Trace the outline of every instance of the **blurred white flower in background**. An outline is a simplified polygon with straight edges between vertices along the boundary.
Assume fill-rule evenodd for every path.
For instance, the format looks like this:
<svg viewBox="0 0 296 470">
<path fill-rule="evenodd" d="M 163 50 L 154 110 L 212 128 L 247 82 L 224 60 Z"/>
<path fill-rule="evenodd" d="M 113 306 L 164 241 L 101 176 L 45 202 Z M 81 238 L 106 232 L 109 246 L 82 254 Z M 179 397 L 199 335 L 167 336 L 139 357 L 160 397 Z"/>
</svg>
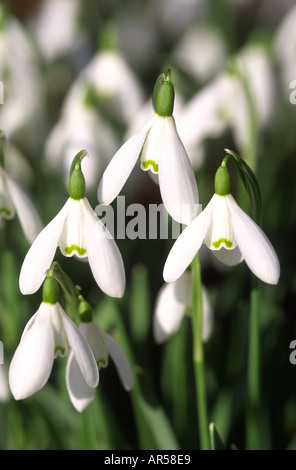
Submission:
<svg viewBox="0 0 296 470">
<path fill-rule="evenodd" d="M 108 110 L 116 119 L 121 121 L 125 124 L 131 120 L 134 115 L 143 104 L 144 100 L 144 92 L 141 84 L 138 78 L 129 65 L 123 55 L 116 51 L 110 49 L 98 51 L 81 73 L 81 78 L 86 80 L 93 88 L 99 100 L 106 105 Z"/>
<path fill-rule="evenodd" d="M 275 99 L 275 79 L 270 59 L 263 45 L 250 44 L 240 51 L 240 53 L 232 58 L 233 64 L 237 71 L 224 71 L 191 98 L 180 113 L 178 130 L 191 158 L 192 163 L 195 168 L 200 164 L 200 154 L 203 143 L 206 138 L 214 138 L 223 134 L 230 127 L 236 144 L 241 151 L 250 139 L 249 130 L 250 109 L 244 81 L 249 89 L 259 132 L 265 129 L 272 119 Z"/>
<path fill-rule="evenodd" d="M 115 51 L 103 50 L 96 54 L 79 74 L 67 93 L 64 99 L 59 119 L 49 134 L 45 143 L 45 156 L 47 164 L 56 171 L 60 172 L 61 164 L 66 184 L 68 183 L 68 173 L 73 157 L 81 148 L 85 148 L 92 157 L 84 162 L 84 173 L 88 187 L 92 188 L 97 182 L 109 161 L 119 146 L 118 137 L 112 121 L 115 119 L 117 124 L 125 126 L 143 103 L 144 95 L 142 88 L 138 79 L 121 55 Z"/>
<path fill-rule="evenodd" d="M 174 282 L 164 284 L 159 291 L 156 301 L 153 318 L 153 328 L 154 338 L 157 343 L 161 343 L 165 341 L 178 330 L 185 315 L 190 315 L 190 310 L 192 303 L 192 281 L 190 272 L 186 271 L 179 279 Z M 213 312 L 207 291 L 203 286 L 202 292 L 203 310 L 203 341 L 207 341 L 211 334 L 213 327 Z"/>
<path fill-rule="evenodd" d="M 50 132 L 45 142 L 45 161 L 48 168 L 59 174 L 63 175 L 65 186 L 68 186 L 69 170 L 74 156 L 83 148 L 87 149 L 91 157 L 84 160 L 84 171 L 87 187 L 91 189 L 97 182 L 109 160 L 118 147 L 117 137 L 113 128 L 100 114 L 91 103 L 87 103 L 87 86 L 81 79 L 73 84 L 66 96 L 61 110 L 60 117 Z"/>
<path fill-rule="evenodd" d="M 284 94 L 288 95 L 291 93 L 290 86 L 291 81 L 296 79 L 296 63 L 295 59 L 296 41 L 296 30 L 295 26 L 296 20 L 296 6 L 293 6 L 287 13 L 278 27 L 274 36 L 274 49 L 276 60 L 279 66 L 279 72 Z"/>
<path fill-rule="evenodd" d="M 192 75 L 199 83 L 206 83 L 223 70 L 228 53 L 227 46 L 224 38 L 217 29 L 210 25 L 202 22 L 200 25 L 195 25 L 186 30 L 177 43 L 172 55 L 181 69 Z"/>
<path fill-rule="evenodd" d="M 51 61 L 64 55 L 68 55 L 72 51 L 77 51 L 80 46 L 85 42 L 85 38 L 79 23 L 79 17 L 82 6 L 81 0 L 44 0 L 39 7 L 37 14 L 31 18 L 30 27 L 35 37 L 39 47 L 43 55 L 47 61 Z"/>
<path fill-rule="evenodd" d="M 5 12 L 0 8 L 0 21 L 2 24 L 0 31 L 0 75 L 4 90 L 4 102 L 0 107 L 0 127 L 5 133 L 8 138 L 14 137 L 20 130 L 26 141 L 34 144 L 39 141 L 44 131 L 45 120 L 45 95 L 44 80 L 40 68 L 39 59 L 34 43 L 22 24 L 14 17 Z"/>
</svg>

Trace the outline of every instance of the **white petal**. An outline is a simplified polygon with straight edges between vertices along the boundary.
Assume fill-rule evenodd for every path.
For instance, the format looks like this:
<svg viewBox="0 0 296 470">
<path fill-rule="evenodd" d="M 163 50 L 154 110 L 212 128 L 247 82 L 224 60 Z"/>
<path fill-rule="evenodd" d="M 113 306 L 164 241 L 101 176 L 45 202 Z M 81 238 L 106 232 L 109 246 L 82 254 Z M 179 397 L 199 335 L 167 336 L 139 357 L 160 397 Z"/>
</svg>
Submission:
<svg viewBox="0 0 296 470">
<path fill-rule="evenodd" d="M 125 354 L 121 348 L 113 339 L 113 338 L 104 332 L 103 331 L 105 343 L 111 357 L 115 364 L 123 386 L 128 392 L 132 387 L 134 382 L 134 378 L 131 366 Z"/>
<path fill-rule="evenodd" d="M 81 412 L 93 401 L 95 394 L 96 388 L 89 387 L 84 378 L 82 374 L 79 366 L 72 351 L 71 352 L 67 361 L 66 372 L 66 382 L 67 388 L 71 401 L 73 405 L 77 411 Z"/>
<path fill-rule="evenodd" d="M 69 203 L 68 213 L 65 220 L 60 238 L 58 243 L 61 251 L 63 255 L 67 257 L 75 255 L 80 258 L 85 258 L 87 255 L 86 249 L 85 234 L 84 207 L 83 203 L 83 199 L 77 200 L 70 198 Z"/>
<path fill-rule="evenodd" d="M 42 224 L 38 215 L 30 200 L 24 192 L 20 189 L 18 185 L 14 183 L 6 173 L 6 178 L 7 184 L 11 197 L 13 201 L 16 212 L 25 235 L 29 242 L 32 243 L 42 228 Z"/>
<path fill-rule="evenodd" d="M 54 358 L 54 338 L 52 329 L 50 323 L 50 314 L 48 313 L 47 304 L 42 303 L 36 316 L 34 324 L 31 325 L 23 336 L 15 352 L 10 365 L 9 372 L 9 383 L 12 394 L 16 400 L 24 399 L 32 395 L 41 389 L 47 382 L 52 369 Z"/>
<path fill-rule="evenodd" d="M 109 204 L 117 197 L 133 169 L 139 156 L 145 140 L 147 133 L 151 126 L 150 121 L 148 124 L 125 142 L 116 153 L 110 162 L 103 175 L 98 188 L 97 196 L 100 203 L 107 205 Z"/>
<path fill-rule="evenodd" d="M 159 183 L 162 199 L 167 210 L 173 219 L 182 224 L 189 224 L 198 213 L 198 191 L 195 176 L 189 159 L 185 149 L 178 135 L 173 117 L 169 118 L 161 118 L 165 120 L 164 133 L 163 131 L 161 154 L 159 160 Z"/>
<path fill-rule="evenodd" d="M 213 198 L 211 200 L 204 210 L 187 226 L 175 242 L 167 258 L 164 268 L 163 277 L 166 282 L 172 282 L 178 279 L 184 272 L 189 265 L 200 248 L 207 233 L 211 221 L 213 202 Z"/>
<path fill-rule="evenodd" d="M 24 260 L 20 274 L 19 284 L 22 294 L 33 294 L 38 290 L 45 278 L 47 269 L 49 269 L 55 254 L 57 246 L 68 210 L 69 199 L 64 206 L 54 219 L 43 229 L 34 241 L 29 250 Z"/>
<path fill-rule="evenodd" d="M 157 343 L 161 343 L 178 330 L 181 321 L 185 313 L 186 307 L 191 306 L 191 275 L 187 272 L 185 272 L 177 281 L 163 285 L 159 292 L 157 297 L 153 321 L 154 338 Z"/>
<path fill-rule="evenodd" d="M 93 321 L 89 323 L 80 323 L 79 328 L 83 335 L 86 339 L 94 355 L 96 361 L 99 368 L 102 367 L 106 367 L 108 364 L 108 351 L 104 341 L 104 334 L 100 327 Z"/>
<path fill-rule="evenodd" d="M 245 261 L 250 269 L 258 278 L 267 283 L 272 284 L 277 284 L 280 274 L 280 266 L 278 258 L 269 240 L 261 229 L 238 205 L 231 195 L 227 196 L 229 208 L 232 216 L 232 224 L 235 237 L 240 250 Z"/>
<path fill-rule="evenodd" d="M 67 336 L 68 340 L 85 380 L 90 387 L 97 387 L 99 380 L 99 375 L 97 365 L 95 359 L 91 350 L 86 340 L 81 333 L 78 328 L 72 321 L 65 313 L 61 307 L 60 309 L 60 314 L 62 315 L 64 326 Z"/>
<path fill-rule="evenodd" d="M 123 296 L 125 288 L 125 273 L 123 261 L 119 250 L 116 243 L 101 221 L 95 214 L 90 205 L 87 199 L 82 200 L 84 205 L 85 229 L 85 234 L 87 249 L 88 261 L 94 277 L 98 285 L 107 295 L 120 298 Z"/>
</svg>

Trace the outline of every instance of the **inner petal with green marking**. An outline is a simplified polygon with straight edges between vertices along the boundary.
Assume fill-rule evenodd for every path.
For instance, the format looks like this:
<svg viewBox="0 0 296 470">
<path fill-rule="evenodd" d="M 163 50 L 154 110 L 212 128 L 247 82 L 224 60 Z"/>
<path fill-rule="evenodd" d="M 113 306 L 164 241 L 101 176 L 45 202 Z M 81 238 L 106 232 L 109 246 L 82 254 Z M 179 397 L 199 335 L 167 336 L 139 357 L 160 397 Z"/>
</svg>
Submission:
<svg viewBox="0 0 296 470">
<path fill-rule="evenodd" d="M 227 205 L 225 196 L 221 196 L 215 195 L 215 205 L 213 209 L 212 215 L 212 219 L 210 225 L 205 241 L 206 245 L 212 250 L 219 250 L 223 248 L 230 250 L 234 249 L 237 245 L 235 240 L 231 222 L 231 216 Z"/>
<path fill-rule="evenodd" d="M 165 126 L 165 118 L 157 116 L 154 121 L 150 130 L 148 133 L 143 146 L 140 157 L 141 159 L 141 169 L 145 171 L 150 170 L 152 173 L 157 174 L 158 170 L 159 159 L 161 155 L 164 132 Z"/>
<path fill-rule="evenodd" d="M 85 230 L 84 217 L 83 210 L 81 205 L 80 200 L 73 200 L 72 198 L 68 215 L 67 215 L 62 232 L 59 242 L 59 246 L 61 250 L 64 255 L 69 257 L 75 255 L 81 258 L 87 257 L 87 252 L 85 238 Z"/>
</svg>

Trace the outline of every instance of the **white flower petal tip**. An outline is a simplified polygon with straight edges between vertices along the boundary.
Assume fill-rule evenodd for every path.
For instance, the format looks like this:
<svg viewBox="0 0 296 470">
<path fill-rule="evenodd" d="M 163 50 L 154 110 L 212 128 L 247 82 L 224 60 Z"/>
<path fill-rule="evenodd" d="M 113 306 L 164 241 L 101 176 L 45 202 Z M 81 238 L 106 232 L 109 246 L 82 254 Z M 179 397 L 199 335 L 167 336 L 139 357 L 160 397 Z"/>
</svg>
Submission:
<svg viewBox="0 0 296 470">
<path fill-rule="evenodd" d="M 75 357 L 72 351 L 67 361 L 66 372 L 66 384 L 70 399 L 75 409 L 79 412 L 81 412 L 89 406 L 93 400 L 95 395 L 95 388 L 89 386 L 86 382 Z"/>
<path fill-rule="evenodd" d="M 269 240 L 261 229 L 237 204 L 233 198 L 228 198 L 228 204 L 231 215 L 232 225 L 235 238 L 238 246 L 246 263 L 255 276 L 264 282 L 275 286 L 278 282 L 280 277 L 280 263 L 277 255 Z"/>
<path fill-rule="evenodd" d="M 158 294 L 156 301 L 153 319 L 153 332 L 156 343 L 161 344 L 177 331 L 179 327 L 186 310 L 186 307 L 191 304 L 191 275 L 187 272 L 186 272 L 176 281 L 163 285 Z"/>
</svg>

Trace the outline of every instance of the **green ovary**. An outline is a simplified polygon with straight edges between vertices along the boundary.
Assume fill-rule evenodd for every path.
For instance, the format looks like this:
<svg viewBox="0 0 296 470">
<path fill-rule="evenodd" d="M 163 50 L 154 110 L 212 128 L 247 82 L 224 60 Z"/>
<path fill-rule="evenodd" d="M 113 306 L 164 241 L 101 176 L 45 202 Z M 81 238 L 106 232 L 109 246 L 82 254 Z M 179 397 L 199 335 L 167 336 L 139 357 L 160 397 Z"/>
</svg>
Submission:
<svg viewBox="0 0 296 470">
<path fill-rule="evenodd" d="M 65 252 L 69 255 L 76 251 L 77 252 L 79 256 L 81 256 L 85 255 L 86 251 L 86 249 L 84 248 L 80 248 L 79 246 L 75 245 L 70 245 L 72 246 L 68 247 L 65 248 Z"/>
<path fill-rule="evenodd" d="M 152 167 L 155 173 L 158 173 L 158 164 L 156 163 L 152 160 L 146 160 L 142 162 L 142 167 L 143 165 L 144 170 L 148 170 L 150 165 Z"/>
<path fill-rule="evenodd" d="M 59 353 L 62 356 L 66 355 L 65 354 L 65 348 L 61 346 L 56 346 L 55 349 L 54 354 L 55 358 Z"/>
<path fill-rule="evenodd" d="M 227 247 L 225 248 L 232 248 L 233 244 L 234 243 L 224 238 L 220 238 L 218 241 L 212 242 L 212 246 L 218 250 L 222 243 L 223 244 Z"/>
<path fill-rule="evenodd" d="M 7 216 L 8 217 L 10 217 L 12 215 L 12 211 L 8 209 L 5 207 L 0 207 L 0 217 L 3 214 Z"/>
</svg>

